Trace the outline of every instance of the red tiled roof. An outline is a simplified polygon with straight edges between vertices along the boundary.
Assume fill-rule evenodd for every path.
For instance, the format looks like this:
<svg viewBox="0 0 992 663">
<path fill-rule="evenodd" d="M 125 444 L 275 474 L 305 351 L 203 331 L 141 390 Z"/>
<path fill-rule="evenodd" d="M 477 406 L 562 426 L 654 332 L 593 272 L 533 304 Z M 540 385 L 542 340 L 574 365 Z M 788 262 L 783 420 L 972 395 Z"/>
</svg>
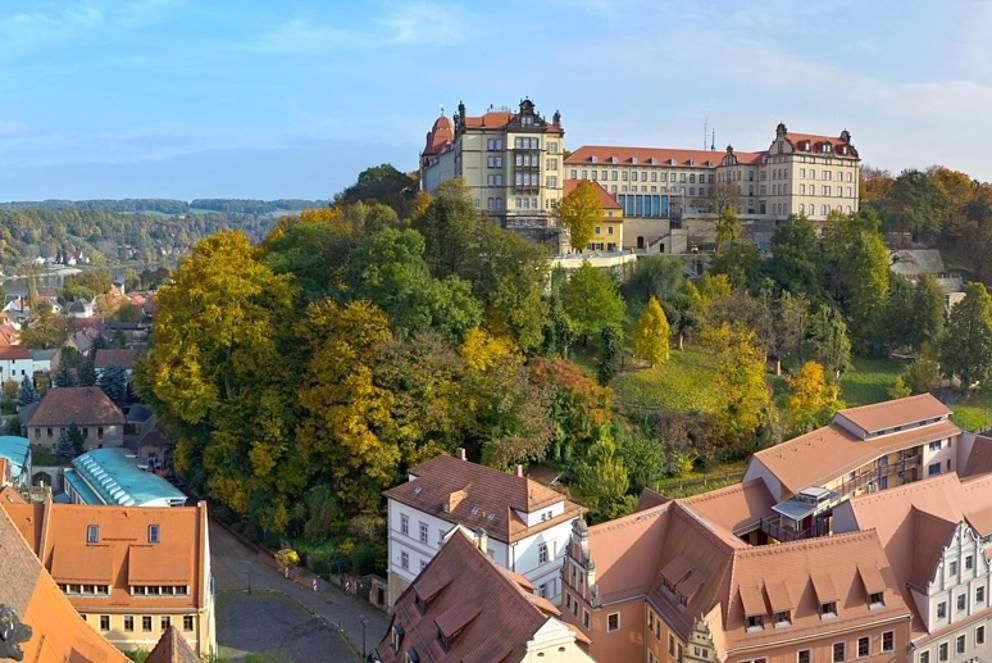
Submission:
<svg viewBox="0 0 992 663">
<path fill-rule="evenodd" d="M 830 136 L 798 132 L 787 131 L 785 137 L 793 146 L 797 151 L 807 151 L 802 149 L 806 141 L 809 141 L 809 153 L 814 154 L 822 151 L 821 146 L 825 143 L 830 143 L 832 153 L 836 156 L 841 156 L 858 157 L 857 150 L 840 136 Z M 843 155 L 843 146 L 848 146 L 848 155 Z"/>
<path fill-rule="evenodd" d="M 930 393 L 913 396 L 841 410 L 837 414 L 867 432 L 873 432 L 932 419 L 946 417 L 953 413 L 950 409 Z"/>
<path fill-rule="evenodd" d="M 33 358 L 29 349 L 19 345 L 0 345 L 0 360 L 21 360 L 30 359 Z"/>
<path fill-rule="evenodd" d="M 155 647 L 151 651 L 144 663 L 200 663 L 201 659 L 193 650 L 176 628 L 170 624 L 163 633 Z"/>
<path fill-rule="evenodd" d="M 554 606 L 525 590 L 505 574 L 460 531 L 456 531 L 427 566 L 400 597 L 395 606 L 391 625 L 377 651 L 383 663 L 403 662 L 408 651 L 415 650 L 422 661 L 503 661 L 511 652 L 518 652 L 549 619 L 560 614 Z M 402 628 L 403 634 L 398 652 L 391 647 L 391 634 L 394 627 Z M 438 637 L 439 631 L 446 636 L 448 647 L 443 649 Z"/>
<path fill-rule="evenodd" d="M 449 144 L 454 140 L 454 132 L 451 122 L 447 117 L 442 115 L 436 119 L 430 131 L 426 137 L 426 145 L 422 155 L 431 155 L 439 153 Z"/>
<path fill-rule="evenodd" d="M 384 491 L 385 496 L 453 523 L 460 524 L 471 530 L 483 528 L 488 535 L 505 542 L 512 542 L 548 527 L 579 517 L 586 510 L 569 501 L 561 494 L 534 481 L 477 464 L 442 455 L 424 462 L 410 469 L 408 474 L 417 478 Z M 533 512 L 563 501 L 566 508 L 561 515 L 528 527 L 516 512 L 528 513 Z"/>
<path fill-rule="evenodd" d="M 611 164 L 611 158 L 615 158 L 615 165 L 658 166 L 670 166 L 670 160 L 674 161 L 674 166 L 699 168 L 714 167 L 720 164 L 725 153 L 714 150 L 698 150 L 670 148 L 607 146 L 582 146 L 573 152 L 564 162 L 569 165 L 592 165 Z M 735 152 L 739 160 L 746 161 L 752 157 L 752 153 Z M 653 165 L 650 159 L 654 159 Z"/>
<path fill-rule="evenodd" d="M 586 181 L 593 185 L 595 190 L 600 207 L 604 210 L 610 209 L 619 210 L 623 209 L 621 205 L 596 181 L 591 180 L 569 179 L 565 179 L 563 183 L 563 195 L 567 196 L 575 190 L 579 182 Z"/>
<path fill-rule="evenodd" d="M 25 423 L 30 426 L 48 425 L 59 426 L 67 426 L 72 423 L 79 425 L 123 425 L 125 421 L 124 414 L 99 387 L 57 387 L 49 390 Z"/>
<path fill-rule="evenodd" d="M 512 113 L 508 112 L 500 111 L 498 112 L 488 112 L 480 116 L 466 116 L 464 119 L 464 125 L 469 128 L 503 128 L 512 118 Z"/>
<path fill-rule="evenodd" d="M 108 366 L 115 365 L 125 369 L 133 369 L 137 355 L 136 351 L 132 349 L 110 348 L 103 348 L 97 350 L 95 354 L 94 363 L 94 368 L 107 368 Z"/>
</svg>

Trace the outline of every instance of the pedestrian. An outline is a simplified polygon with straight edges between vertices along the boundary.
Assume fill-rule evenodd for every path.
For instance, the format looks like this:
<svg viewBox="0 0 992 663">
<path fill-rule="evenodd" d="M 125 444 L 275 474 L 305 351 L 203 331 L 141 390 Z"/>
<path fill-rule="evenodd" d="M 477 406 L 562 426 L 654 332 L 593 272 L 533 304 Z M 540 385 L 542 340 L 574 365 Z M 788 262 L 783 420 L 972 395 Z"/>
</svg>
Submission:
<svg viewBox="0 0 992 663">
<path fill-rule="evenodd" d="M 312 581 L 312 590 L 315 592 L 319 591 L 318 590 L 318 582 L 316 578 L 315 577 Z"/>
</svg>

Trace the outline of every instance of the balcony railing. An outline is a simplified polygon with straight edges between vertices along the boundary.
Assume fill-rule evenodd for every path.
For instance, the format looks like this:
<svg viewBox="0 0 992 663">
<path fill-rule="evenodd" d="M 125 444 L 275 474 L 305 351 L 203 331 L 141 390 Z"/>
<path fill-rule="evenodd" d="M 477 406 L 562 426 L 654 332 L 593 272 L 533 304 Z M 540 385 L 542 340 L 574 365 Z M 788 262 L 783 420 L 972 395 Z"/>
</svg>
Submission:
<svg viewBox="0 0 992 663">
<path fill-rule="evenodd" d="M 789 527 L 784 527 L 781 525 L 782 517 L 778 515 L 773 515 L 762 518 L 760 525 L 761 529 L 770 537 L 778 541 L 783 542 L 793 541 L 810 537 L 812 533 L 810 527 L 799 531 Z"/>
</svg>

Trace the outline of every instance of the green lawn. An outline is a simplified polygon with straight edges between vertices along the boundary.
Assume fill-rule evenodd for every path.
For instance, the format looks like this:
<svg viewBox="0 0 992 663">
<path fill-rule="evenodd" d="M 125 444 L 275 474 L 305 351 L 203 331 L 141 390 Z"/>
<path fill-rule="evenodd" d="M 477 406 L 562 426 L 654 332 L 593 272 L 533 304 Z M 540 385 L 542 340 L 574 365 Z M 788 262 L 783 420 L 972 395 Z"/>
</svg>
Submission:
<svg viewBox="0 0 992 663">
<path fill-rule="evenodd" d="M 672 350 L 670 360 L 665 364 L 654 368 L 636 369 L 618 375 L 611 385 L 624 404 L 636 408 L 657 408 L 685 412 L 715 412 L 720 405 L 719 391 L 716 383 L 717 367 L 713 358 L 701 349 L 687 346 L 684 351 Z"/>
<path fill-rule="evenodd" d="M 743 461 L 719 465 L 704 473 L 694 473 L 684 478 L 669 478 L 659 482 L 655 489 L 666 497 L 673 498 L 683 498 L 714 490 L 740 482 L 747 464 Z"/>
<path fill-rule="evenodd" d="M 962 429 L 972 431 L 986 428 L 992 424 L 992 394 L 974 394 L 948 406 L 953 410 L 952 420 Z"/>
<path fill-rule="evenodd" d="M 841 380 L 841 398 L 848 407 L 852 407 L 884 401 L 890 399 L 889 392 L 897 377 L 905 370 L 906 363 L 900 360 L 884 359 L 864 359 L 858 358 L 853 360 L 853 367 L 845 373 Z"/>
</svg>

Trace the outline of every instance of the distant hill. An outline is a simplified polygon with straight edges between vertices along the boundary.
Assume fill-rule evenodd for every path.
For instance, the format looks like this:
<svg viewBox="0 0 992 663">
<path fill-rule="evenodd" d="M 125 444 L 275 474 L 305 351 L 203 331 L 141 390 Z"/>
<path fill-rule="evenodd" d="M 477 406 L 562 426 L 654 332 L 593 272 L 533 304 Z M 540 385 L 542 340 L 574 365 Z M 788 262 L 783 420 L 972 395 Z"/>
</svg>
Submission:
<svg viewBox="0 0 992 663">
<path fill-rule="evenodd" d="M 36 210 L 68 210 L 127 213 L 151 212 L 170 215 L 209 211 L 213 212 L 264 215 L 281 212 L 299 211 L 304 209 L 327 206 L 328 201 L 323 200 L 282 199 L 269 201 L 245 199 L 196 199 L 190 202 L 171 199 L 124 199 L 120 200 L 100 199 L 78 201 L 54 199 L 39 201 L 16 201 L 0 203 L 0 210 L 13 211 Z"/>
</svg>

